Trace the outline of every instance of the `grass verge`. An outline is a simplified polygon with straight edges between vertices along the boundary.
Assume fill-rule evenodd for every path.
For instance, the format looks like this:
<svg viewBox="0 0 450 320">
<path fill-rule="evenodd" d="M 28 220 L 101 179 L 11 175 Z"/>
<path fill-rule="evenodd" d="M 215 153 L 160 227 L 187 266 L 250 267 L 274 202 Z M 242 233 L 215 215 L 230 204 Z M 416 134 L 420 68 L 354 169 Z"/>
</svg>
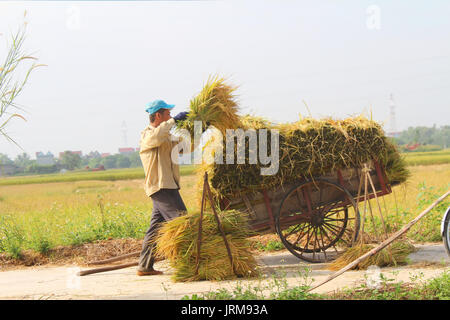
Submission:
<svg viewBox="0 0 450 320">
<path fill-rule="evenodd" d="M 446 270 L 438 276 L 425 281 L 421 279 L 423 275 L 416 275 L 410 276 L 410 282 L 396 282 L 385 275 L 381 272 L 380 280 L 376 286 L 370 286 L 365 284 L 352 288 L 348 288 L 329 293 L 323 294 L 312 293 L 308 292 L 311 286 L 310 270 L 306 269 L 299 273 L 300 277 L 300 285 L 290 286 L 289 287 L 285 276 L 273 276 L 268 282 L 261 281 L 256 284 L 251 284 L 243 285 L 239 283 L 232 289 L 223 288 L 202 294 L 194 294 L 190 296 L 184 296 L 181 300 L 450 300 L 450 271 Z"/>
</svg>

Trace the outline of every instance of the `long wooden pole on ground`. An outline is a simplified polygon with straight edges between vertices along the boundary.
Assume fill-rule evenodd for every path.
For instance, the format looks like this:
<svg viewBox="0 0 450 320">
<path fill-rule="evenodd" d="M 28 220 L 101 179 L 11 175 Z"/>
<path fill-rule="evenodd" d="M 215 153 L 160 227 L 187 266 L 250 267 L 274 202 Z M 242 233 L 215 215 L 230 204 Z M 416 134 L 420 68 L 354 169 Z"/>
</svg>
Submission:
<svg viewBox="0 0 450 320">
<path fill-rule="evenodd" d="M 106 264 L 122 260 L 132 257 L 139 256 L 139 255 L 141 251 L 137 251 L 135 252 L 130 253 L 123 255 L 114 257 L 102 260 L 88 262 L 87 264 L 90 265 L 99 265 Z"/>
<path fill-rule="evenodd" d="M 83 276 L 91 274 L 109 271 L 121 269 L 139 265 L 138 264 L 138 261 L 135 261 L 135 262 L 124 264 L 107 267 L 98 268 L 81 271 L 76 274 L 79 276 Z"/>
<path fill-rule="evenodd" d="M 362 261 L 371 256 L 375 254 L 383 249 L 395 240 L 405 233 L 416 223 L 430 211 L 450 194 L 450 190 L 449 190 L 426 209 L 421 213 L 414 219 L 393 235 L 384 241 L 377 247 L 371 250 L 362 256 L 358 258 L 327 278 L 323 281 L 309 289 L 308 291 L 311 291 L 319 287 L 337 277 L 346 271 L 352 268 Z"/>
</svg>

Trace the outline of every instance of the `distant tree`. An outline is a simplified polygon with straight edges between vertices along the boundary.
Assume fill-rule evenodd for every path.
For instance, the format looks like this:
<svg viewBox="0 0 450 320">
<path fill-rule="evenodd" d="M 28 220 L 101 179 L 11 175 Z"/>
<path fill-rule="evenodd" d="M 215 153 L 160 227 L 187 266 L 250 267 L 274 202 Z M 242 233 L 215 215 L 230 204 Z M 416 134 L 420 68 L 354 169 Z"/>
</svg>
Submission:
<svg viewBox="0 0 450 320">
<path fill-rule="evenodd" d="M 17 155 L 18 156 L 14 159 L 14 163 L 19 166 L 24 167 L 30 163 L 31 161 L 31 160 L 30 156 L 26 153 L 24 153 Z"/>
<path fill-rule="evenodd" d="M 421 126 L 417 127 L 410 127 L 406 130 L 401 132 L 399 136 L 395 138 L 396 142 L 400 145 L 413 144 L 417 143 L 421 145 L 438 145 L 443 148 L 448 148 L 450 145 L 450 126 L 446 125 L 438 128 L 434 125 L 433 127 L 425 127 Z"/>
<path fill-rule="evenodd" d="M 91 151 L 87 156 L 87 158 L 91 159 L 94 158 L 101 158 L 101 154 L 97 151 Z"/>
<path fill-rule="evenodd" d="M 100 164 L 102 164 L 102 158 L 91 158 L 88 163 L 88 166 L 91 168 L 95 168 L 99 167 Z"/>
<path fill-rule="evenodd" d="M 89 163 L 89 158 L 86 156 L 81 156 L 81 166 L 83 167 L 88 165 Z"/>
<path fill-rule="evenodd" d="M 26 171 L 28 167 L 32 165 L 35 161 L 33 159 L 32 161 L 30 157 L 27 153 L 23 153 L 18 155 L 17 156 L 14 160 L 15 165 L 19 167 L 21 172 L 22 172 Z"/>
<path fill-rule="evenodd" d="M 100 164 L 101 158 L 101 154 L 97 151 L 92 151 L 88 154 L 83 156 L 82 159 L 82 166 L 88 166 L 92 168 L 96 168 Z"/>
<path fill-rule="evenodd" d="M 106 169 L 117 168 L 117 157 L 115 155 L 111 155 L 102 159 L 101 164 L 103 164 Z"/>
<path fill-rule="evenodd" d="M 118 168 L 129 168 L 131 164 L 131 162 L 129 158 L 127 156 L 123 155 L 118 155 L 117 159 L 117 163 L 116 164 Z"/>
<path fill-rule="evenodd" d="M 142 165 L 142 164 L 139 153 L 138 151 L 129 155 L 130 163 L 130 167 L 134 168 L 137 167 L 141 167 Z"/>
<path fill-rule="evenodd" d="M 71 151 L 66 151 L 62 154 L 61 159 L 61 164 L 69 170 L 74 170 L 72 169 L 79 168 L 82 164 L 82 160 L 80 156 L 80 155 L 72 153 Z"/>
<path fill-rule="evenodd" d="M 435 132 L 437 133 L 434 135 L 433 134 L 433 139 L 435 142 L 435 144 L 437 144 L 443 147 L 444 148 L 449 148 L 450 146 L 450 125 L 448 125 L 440 128 L 439 132 Z"/>
<path fill-rule="evenodd" d="M 0 164 L 7 165 L 15 163 L 5 154 L 1 154 L 0 152 Z"/>
</svg>

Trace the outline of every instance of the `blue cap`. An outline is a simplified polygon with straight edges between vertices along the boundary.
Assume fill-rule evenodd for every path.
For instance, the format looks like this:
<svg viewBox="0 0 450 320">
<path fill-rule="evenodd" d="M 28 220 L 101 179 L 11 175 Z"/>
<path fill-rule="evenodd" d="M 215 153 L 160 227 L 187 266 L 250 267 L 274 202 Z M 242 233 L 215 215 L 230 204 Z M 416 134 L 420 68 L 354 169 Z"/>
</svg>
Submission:
<svg viewBox="0 0 450 320">
<path fill-rule="evenodd" d="M 145 111 L 149 113 L 150 114 L 152 114 L 156 112 L 161 109 L 171 109 L 175 107 L 175 105 L 170 105 L 165 102 L 162 100 L 156 100 L 146 104 L 147 109 Z"/>
</svg>

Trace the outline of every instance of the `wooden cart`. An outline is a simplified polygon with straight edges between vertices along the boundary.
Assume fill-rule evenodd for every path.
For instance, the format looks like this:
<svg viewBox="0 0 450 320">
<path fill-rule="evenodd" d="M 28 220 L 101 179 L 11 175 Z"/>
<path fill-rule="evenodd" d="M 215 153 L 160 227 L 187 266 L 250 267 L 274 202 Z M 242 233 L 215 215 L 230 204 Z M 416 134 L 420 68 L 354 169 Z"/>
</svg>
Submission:
<svg viewBox="0 0 450 320">
<path fill-rule="evenodd" d="M 357 203 L 364 200 L 364 190 L 358 194 L 363 172 L 362 167 L 354 169 L 338 170 L 328 175 L 287 185 L 281 185 L 277 188 L 246 194 L 240 194 L 232 198 L 225 198 L 220 201 L 220 209 L 237 209 L 248 215 L 250 228 L 257 232 L 257 234 L 277 233 L 285 247 L 293 254 L 299 258 L 311 262 L 323 262 L 333 260 L 339 251 L 338 247 L 351 246 L 358 238 L 360 226 L 360 216 Z M 388 182 L 384 169 L 377 161 L 372 161 L 366 164 L 378 197 L 391 193 L 391 186 Z M 368 192 L 367 199 L 375 198 L 375 192 Z"/>
</svg>

